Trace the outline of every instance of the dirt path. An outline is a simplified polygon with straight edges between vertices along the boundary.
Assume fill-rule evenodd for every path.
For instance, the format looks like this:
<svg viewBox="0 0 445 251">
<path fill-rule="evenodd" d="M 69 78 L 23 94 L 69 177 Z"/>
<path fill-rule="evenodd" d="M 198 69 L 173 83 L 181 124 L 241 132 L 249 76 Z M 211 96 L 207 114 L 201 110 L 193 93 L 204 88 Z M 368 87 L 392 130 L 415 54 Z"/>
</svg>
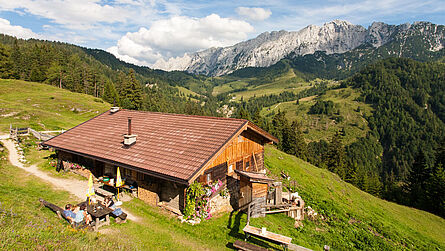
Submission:
<svg viewBox="0 0 445 251">
<path fill-rule="evenodd" d="M 86 199 L 86 193 L 88 186 L 88 182 L 85 180 L 81 180 L 61 178 L 52 177 L 47 173 L 41 170 L 35 165 L 33 165 L 26 167 L 19 160 L 19 156 L 17 151 L 12 140 L 8 139 L 9 135 L 0 135 L 0 140 L 7 149 L 9 153 L 9 159 L 11 164 L 28 172 L 32 174 L 41 179 L 50 183 L 55 187 L 69 192 L 75 196 L 81 201 Z M 129 213 L 128 210 L 124 210 L 127 214 L 129 219 L 133 221 L 139 221 L 139 218 Z"/>
</svg>

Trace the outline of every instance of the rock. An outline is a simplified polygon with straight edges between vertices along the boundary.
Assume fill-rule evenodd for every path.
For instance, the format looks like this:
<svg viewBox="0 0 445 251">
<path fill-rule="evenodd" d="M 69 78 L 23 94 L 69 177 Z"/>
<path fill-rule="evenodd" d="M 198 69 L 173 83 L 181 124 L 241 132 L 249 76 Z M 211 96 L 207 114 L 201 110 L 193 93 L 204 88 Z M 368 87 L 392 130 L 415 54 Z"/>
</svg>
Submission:
<svg viewBox="0 0 445 251">
<path fill-rule="evenodd" d="M 300 221 L 295 221 L 294 226 L 296 229 L 297 229 L 304 226 L 304 224 Z"/>
<path fill-rule="evenodd" d="M 241 42 L 232 46 L 221 48 L 212 48 L 202 51 L 185 55 L 181 57 L 171 58 L 166 61 L 162 59 L 156 62 L 152 67 L 169 71 L 174 70 L 186 71 L 191 73 L 218 76 L 230 73 L 238 69 L 249 67 L 267 67 L 290 55 L 299 56 L 313 54 L 317 51 L 323 51 L 327 54 L 343 53 L 367 44 L 377 48 L 399 37 L 416 36 L 420 32 L 429 42 L 431 46 L 430 51 L 438 51 L 445 46 L 444 32 L 431 23 L 425 22 L 417 22 L 413 24 L 391 25 L 380 22 L 375 22 L 367 29 L 362 26 L 352 24 L 346 21 L 335 20 L 320 26 L 310 25 L 298 31 L 281 31 L 265 32 L 253 39 Z"/>
</svg>

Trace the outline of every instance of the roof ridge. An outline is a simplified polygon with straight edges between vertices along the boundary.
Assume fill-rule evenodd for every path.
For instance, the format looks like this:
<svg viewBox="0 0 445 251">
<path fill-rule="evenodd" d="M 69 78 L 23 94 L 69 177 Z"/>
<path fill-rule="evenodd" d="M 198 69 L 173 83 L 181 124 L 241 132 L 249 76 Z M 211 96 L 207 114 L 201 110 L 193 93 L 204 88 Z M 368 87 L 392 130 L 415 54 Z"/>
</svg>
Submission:
<svg viewBox="0 0 445 251">
<path fill-rule="evenodd" d="M 229 118 L 221 117 L 198 115 L 183 114 L 175 113 L 155 112 L 151 111 L 131 110 L 129 109 L 121 109 L 117 112 L 121 111 L 125 111 L 141 113 L 147 113 L 158 114 L 175 116 L 188 117 L 193 117 L 211 119 L 224 120 L 228 120 L 244 122 L 249 121 L 245 119 Z"/>
</svg>

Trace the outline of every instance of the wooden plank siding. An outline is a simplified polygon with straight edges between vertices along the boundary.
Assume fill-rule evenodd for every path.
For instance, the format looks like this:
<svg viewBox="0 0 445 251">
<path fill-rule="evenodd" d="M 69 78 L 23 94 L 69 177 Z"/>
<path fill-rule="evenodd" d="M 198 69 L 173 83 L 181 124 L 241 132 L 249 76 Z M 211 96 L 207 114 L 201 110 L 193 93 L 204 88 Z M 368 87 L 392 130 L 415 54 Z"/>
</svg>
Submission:
<svg viewBox="0 0 445 251">
<path fill-rule="evenodd" d="M 200 183 L 207 183 L 207 175 L 211 172 L 211 178 L 210 182 L 220 179 L 221 180 L 225 180 L 224 175 L 232 175 L 235 169 L 255 172 L 263 169 L 263 160 L 264 148 L 263 143 L 260 138 L 256 138 L 254 134 L 244 130 L 241 134 L 233 138 L 226 146 L 223 150 L 213 161 L 209 162 L 203 170 L 199 179 Z M 214 168 L 225 166 L 225 172 L 223 176 L 219 171 L 215 174 L 216 169 Z M 257 166 L 252 155 L 254 154 L 257 161 Z M 232 165 L 232 171 L 228 170 L 229 165 Z"/>
<path fill-rule="evenodd" d="M 252 197 L 255 198 L 261 197 L 265 197 L 267 196 L 268 184 L 266 183 L 252 183 Z"/>
</svg>

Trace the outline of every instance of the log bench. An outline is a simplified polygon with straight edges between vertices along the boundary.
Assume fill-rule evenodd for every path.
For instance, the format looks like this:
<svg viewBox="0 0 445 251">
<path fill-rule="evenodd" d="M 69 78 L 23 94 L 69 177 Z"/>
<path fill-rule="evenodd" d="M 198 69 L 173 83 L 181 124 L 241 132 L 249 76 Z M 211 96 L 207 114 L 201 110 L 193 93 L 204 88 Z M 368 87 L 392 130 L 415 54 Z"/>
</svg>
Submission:
<svg viewBox="0 0 445 251">
<path fill-rule="evenodd" d="M 46 201 L 41 198 L 39 198 L 39 202 L 42 203 L 40 204 L 50 209 L 57 214 L 57 215 L 60 219 L 64 219 L 69 223 L 72 225 L 74 224 L 67 218 L 66 217 L 64 213 L 63 214 L 64 209 L 56 205 Z"/>
<path fill-rule="evenodd" d="M 239 250 L 248 251 L 267 251 L 267 249 L 244 241 L 238 240 L 236 240 L 233 244 L 234 247 Z"/>
</svg>

